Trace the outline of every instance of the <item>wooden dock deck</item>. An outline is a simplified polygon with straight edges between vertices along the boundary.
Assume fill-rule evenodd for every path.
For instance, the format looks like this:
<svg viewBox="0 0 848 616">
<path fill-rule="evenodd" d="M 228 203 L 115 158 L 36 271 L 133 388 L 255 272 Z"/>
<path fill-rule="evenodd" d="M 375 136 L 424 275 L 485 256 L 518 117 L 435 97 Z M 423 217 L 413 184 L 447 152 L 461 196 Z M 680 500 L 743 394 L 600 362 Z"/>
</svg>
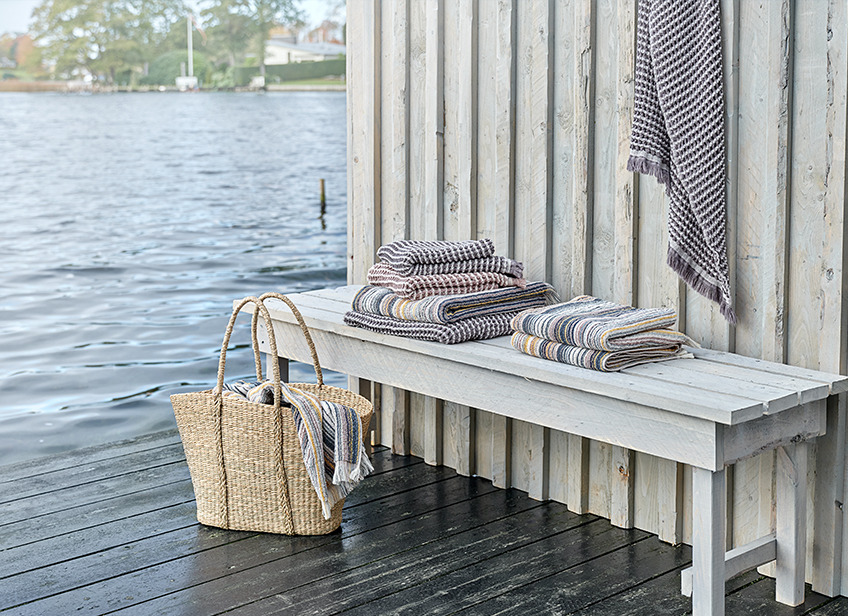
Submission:
<svg viewBox="0 0 848 616">
<path fill-rule="evenodd" d="M 576 516 L 559 503 L 530 500 L 522 491 L 495 489 L 488 480 L 460 476 L 448 468 L 427 466 L 419 458 L 394 456 L 385 448 L 374 452 L 375 473 L 347 500 L 341 531 L 322 537 L 292 537 L 227 531 L 201 526 L 196 522 L 191 481 L 175 431 L 0 468 L 0 614 L 43 616 L 79 614 L 190 615 L 291 615 L 490 614 L 677 615 L 689 612 L 690 601 L 679 594 L 680 570 L 690 563 L 690 548 L 671 546 L 642 531 L 618 529 L 596 516 Z M 829 599 L 808 589 L 804 605 L 793 608 L 773 603 L 774 581 L 751 572 L 728 582 L 727 614 L 801 615 L 830 616 L 848 613 L 848 598 Z"/>
</svg>

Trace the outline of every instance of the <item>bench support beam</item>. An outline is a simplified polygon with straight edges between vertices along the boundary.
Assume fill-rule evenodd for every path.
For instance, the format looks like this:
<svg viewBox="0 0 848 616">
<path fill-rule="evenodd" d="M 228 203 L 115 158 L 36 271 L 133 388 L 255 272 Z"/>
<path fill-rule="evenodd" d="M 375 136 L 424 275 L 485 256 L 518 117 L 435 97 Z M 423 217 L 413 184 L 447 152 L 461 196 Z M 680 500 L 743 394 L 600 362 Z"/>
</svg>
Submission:
<svg viewBox="0 0 848 616">
<path fill-rule="evenodd" d="M 765 536 L 751 542 L 728 551 L 725 555 L 725 581 L 737 575 L 761 565 L 776 560 L 776 540 L 774 532 Z M 686 596 L 692 596 L 693 580 L 693 569 L 689 567 L 681 572 L 681 593 Z"/>
</svg>

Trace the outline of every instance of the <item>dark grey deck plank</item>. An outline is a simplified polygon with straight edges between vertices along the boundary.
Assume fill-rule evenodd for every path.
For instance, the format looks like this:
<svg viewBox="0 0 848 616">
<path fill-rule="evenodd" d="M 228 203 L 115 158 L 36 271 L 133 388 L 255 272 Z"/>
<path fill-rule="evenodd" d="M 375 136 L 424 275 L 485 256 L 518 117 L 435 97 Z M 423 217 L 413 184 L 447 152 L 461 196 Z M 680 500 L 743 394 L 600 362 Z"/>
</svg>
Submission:
<svg viewBox="0 0 848 616">
<path fill-rule="evenodd" d="M 120 477 L 133 472 L 144 471 L 157 467 L 183 461 L 185 457 L 181 442 L 166 445 L 69 468 L 60 469 L 26 478 L 26 482 L 19 480 L 0 484 L 0 507 L 14 511 L 13 503 L 24 501 L 31 503 L 46 502 L 54 498 L 53 492 L 60 491 L 64 493 L 59 497 L 64 500 L 68 490 L 89 484 L 95 484 L 103 480 Z"/>
<path fill-rule="evenodd" d="M 118 613 L 155 616 L 233 613 L 242 616 L 344 614 L 573 614 L 602 616 L 673 615 L 692 612 L 689 599 L 679 594 L 680 569 L 688 564 L 691 551 L 685 546 L 673 548 L 640 531 L 624 531 L 592 516 L 576 517 L 556 503 L 539 503 L 514 490 L 497 490 L 484 480 L 457 476 L 452 470 L 425 465 L 419 458 L 395 456 L 382 447 L 374 455 L 375 474 L 347 499 L 342 531 L 321 537 L 292 537 L 221 530 L 197 525 L 190 482 L 176 432 L 169 432 L 0 468 L 0 531 L 0 612 L 14 616 Z M 829 599 L 807 589 L 806 602 L 795 609 L 774 602 L 774 581 L 752 571 L 728 582 L 727 614 L 801 615 L 825 616 L 848 615 L 848 598 Z"/>
<path fill-rule="evenodd" d="M 177 481 L 83 505 L 76 505 L 76 499 L 69 499 L 63 492 L 61 502 L 66 508 L 39 516 L 6 523 L 0 522 L 0 554 L 7 555 L 11 553 L 5 551 L 35 542 L 94 527 L 193 500 L 193 493 L 189 477 L 182 470 Z M 375 469 L 373 476 L 404 466 L 421 463 L 419 458 L 394 456 L 385 448 L 380 448 L 372 458 Z M 4 563 L 0 559 L 0 574 L 11 567 L 3 567 Z M 57 553 L 66 553 L 62 548 L 55 547 Z M 53 505 L 49 503 L 44 507 L 49 510 Z"/>
<path fill-rule="evenodd" d="M 805 599 L 804 603 L 796 607 L 789 606 L 775 602 L 775 579 L 762 577 L 755 582 L 743 587 L 737 591 L 729 593 L 726 598 L 726 613 L 731 614 L 760 614 L 772 616 L 799 616 L 805 614 L 826 602 L 828 598 L 812 591 L 809 585 L 806 586 Z"/>
<path fill-rule="evenodd" d="M 680 581 L 681 570 L 692 563 L 687 560 L 682 566 L 632 586 L 620 592 L 602 599 L 574 612 L 574 616 L 644 616 L 648 614 L 652 616 L 677 616 L 691 612 L 691 600 L 680 592 Z M 756 581 L 761 577 L 755 570 L 735 577 L 727 582 L 727 592 L 733 592 Z M 684 551 L 692 552 L 687 546 L 683 546 Z"/>
<path fill-rule="evenodd" d="M 434 498 L 424 495 L 426 506 L 433 509 L 418 515 L 409 507 L 410 515 L 396 516 L 390 525 L 352 536 L 345 534 L 320 549 L 301 552 L 259 567 L 229 575 L 177 593 L 119 612 L 123 615 L 138 614 L 156 614 L 162 616 L 182 614 L 213 614 L 248 604 L 248 613 L 259 614 L 270 613 L 266 604 L 258 600 L 272 593 L 295 589 L 304 584 L 325 582 L 328 588 L 333 589 L 341 583 L 340 573 L 352 570 L 373 571 L 381 562 L 390 567 L 399 566 L 396 558 L 421 543 L 438 542 L 444 534 L 461 532 L 468 527 L 485 525 L 494 516 L 507 516 L 539 505 L 515 494 L 493 489 L 488 482 L 458 478 L 442 484 L 443 490 Z M 360 592 L 368 595 L 374 590 L 370 581 Z M 299 606 L 296 613 L 307 614 L 319 613 Z M 311 605 L 324 604 L 324 597 L 317 596 Z"/>
<path fill-rule="evenodd" d="M 438 580 L 459 579 L 480 568 L 487 569 L 490 562 L 501 562 L 515 553 L 526 554 L 552 550 L 563 554 L 590 536 L 591 550 L 612 549 L 627 541 L 620 533 L 612 532 L 608 523 L 591 517 L 573 515 L 562 505 L 547 503 L 538 507 L 490 522 L 483 526 L 475 526 L 458 534 L 448 535 L 430 543 L 419 544 L 405 551 L 349 571 L 340 571 L 338 575 L 288 591 L 280 589 L 266 599 L 232 612 L 236 614 L 281 614 L 314 616 L 338 613 L 346 609 L 352 614 L 390 614 L 400 606 L 410 614 L 438 614 L 445 603 L 444 587 L 439 586 Z M 451 594 L 451 608 L 456 610 L 460 602 L 468 598 L 468 589 L 462 588 Z M 430 531 L 438 533 L 438 527 Z"/>
<path fill-rule="evenodd" d="M 595 525 L 590 525 L 536 542 L 521 549 L 498 555 L 490 560 L 482 560 L 455 572 L 429 580 L 404 592 L 370 602 L 346 613 L 352 615 L 379 614 L 510 614 L 565 614 L 581 607 L 604 595 L 633 584 L 650 571 L 658 572 L 678 565 L 679 551 L 640 531 L 627 531 L 613 527 L 606 521 L 600 521 Z"/>
<path fill-rule="evenodd" d="M 0 525 L 0 576 L 4 575 L 4 571 L 11 570 L 11 564 L 4 560 L 17 549 L 40 541 L 69 535 L 82 530 L 96 528 L 164 508 L 188 502 L 193 502 L 194 498 L 191 482 L 188 478 L 145 490 L 43 515 L 38 517 Z M 64 553 L 62 549 L 56 548 L 57 552 Z"/>
<path fill-rule="evenodd" d="M 59 488 L 53 491 L 0 504 L 0 529 L 4 525 L 25 520 L 33 520 L 42 516 L 100 502 L 169 484 L 178 481 L 189 479 L 189 472 L 184 460 L 180 457 L 161 463 L 151 468 L 141 469 L 82 484 Z"/>
<path fill-rule="evenodd" d="M 112 459 L 134 453 L 179 443 L 179 436 L 176 430 L 166 430 L 130 439 L 78 449 L 60 454 L 36 458 L 31 460 L 14 463 L 0 467 L 0 494 L 3 489 L 3 484 L 65 469 L 78 468 L 96 462 Z"/>
<path fill-rule="evenodd" d="M 820 606 L 812 610 L 809 614 L 811 616 L 845 616 L 848 612 L 848 597 L 839 596 L 828 600 Z"/>
<path fill-rule="evenodd" d="M 16 607 L 16 614 L 49 614 L 68 605 L 85 608 L 99 613 L 180 589 L 187 578 L 179 572 L 201 575 L 200 581 L 214 574 L 206 568 L 220 566 L 217 576 L 234 574 L 303 550 L 309 550 L 338 540 L 338 533 L 319 537 L 292 537 L 223 531 L 203 527 L 196 523 L 193 503 L 161 512 L 166 520 L 150 517 L 140 530 L 145 537 L 137 541 L 114 545 L 121 535 L 110 536 L 98 547 L 98 528 L 91 529 L 72 539 L 77 551 L 90 550 L 76 558 L 4 578 L 0 608 Z M 389 523 L 418 506 L 433 502 L 439 485 L 457 476 L 452 470 L 405 463 L 391 472 L 383 472 L 371 477 L 348 499 L 345 508 L 344 534 L 354 534 Z M 52 540 L 40 546 L 57 560 L 62 560 L 49 546 Z M 399 459 L 389 453 L 375 455 L 375 464 L 379 470 L 379 458 Z M 378 513 L 368 506 L 373 503 L 380 507 Z M 177 526 L 177 530 L 167 531 L 166 524 Z"/>
</svg>

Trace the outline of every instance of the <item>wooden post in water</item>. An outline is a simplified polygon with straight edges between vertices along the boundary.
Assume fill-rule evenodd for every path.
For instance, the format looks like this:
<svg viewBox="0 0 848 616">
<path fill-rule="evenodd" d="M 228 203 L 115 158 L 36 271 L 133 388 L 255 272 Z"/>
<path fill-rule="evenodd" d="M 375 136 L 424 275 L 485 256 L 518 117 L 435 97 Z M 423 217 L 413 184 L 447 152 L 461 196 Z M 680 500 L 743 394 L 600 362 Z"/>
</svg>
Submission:
<svg viewBox="0 0 848 616">
<path fill-rule="evenodd" d="M 324 178 L 320 178 L 320 216 L 319 216 L 322 225 L 322 229 L 326 228 L 325 216 L 326 212 L 325 182 Z"/>
</svg>

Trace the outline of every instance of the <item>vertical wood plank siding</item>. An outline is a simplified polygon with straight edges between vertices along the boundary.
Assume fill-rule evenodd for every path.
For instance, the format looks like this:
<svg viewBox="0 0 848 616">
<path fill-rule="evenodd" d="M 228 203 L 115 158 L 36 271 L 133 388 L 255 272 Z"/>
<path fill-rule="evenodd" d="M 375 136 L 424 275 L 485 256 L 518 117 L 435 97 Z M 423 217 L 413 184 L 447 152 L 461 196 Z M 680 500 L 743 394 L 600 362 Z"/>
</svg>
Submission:
<svg viewBox="0 0 848 616">
<path fill-rule="evenodd" d="M 728 251 L 739 325 L 729 328 L 715 306 L 687 288 L 665 264 L 667 200 L 656 181 L 626 172 L 633 101 L 636 1 L 626 0 L 348 0 L 349 281 L 362 284 L 379 245 L 400 238 L 435 239 L 493 238 L 498 253 L 524 261 L 528 278 L 549 281 L 565 300 L 583 292 L 641 306 L 670 306 L 678 310 L 681 328 L 705 346 L 821 370 L 845 373 L 848 318 L 845 217 L 848 62 L 848 7 L 843 0 L 721 0 L 725 70 L 728 177 Z M 510 486 L 612 519 L 617 525 L 643 528 L 672 543 L 691 540 L 692 473 L 689 467 L 441 401 L 383 387 L 378 436 L 382 444 L 488 478 L 501 487 Z M 848 523 L 839 504 L 844 501 L 846 400 L 828 401 L 829 435 L 810 451 L 808 578 L 821 593 L 847 593 L 848 552 L 841 547 Z M 742 461 L 727 473 L 729 543 L 740 545 L 773 528 L 774 455 Z"/>
</svg>

